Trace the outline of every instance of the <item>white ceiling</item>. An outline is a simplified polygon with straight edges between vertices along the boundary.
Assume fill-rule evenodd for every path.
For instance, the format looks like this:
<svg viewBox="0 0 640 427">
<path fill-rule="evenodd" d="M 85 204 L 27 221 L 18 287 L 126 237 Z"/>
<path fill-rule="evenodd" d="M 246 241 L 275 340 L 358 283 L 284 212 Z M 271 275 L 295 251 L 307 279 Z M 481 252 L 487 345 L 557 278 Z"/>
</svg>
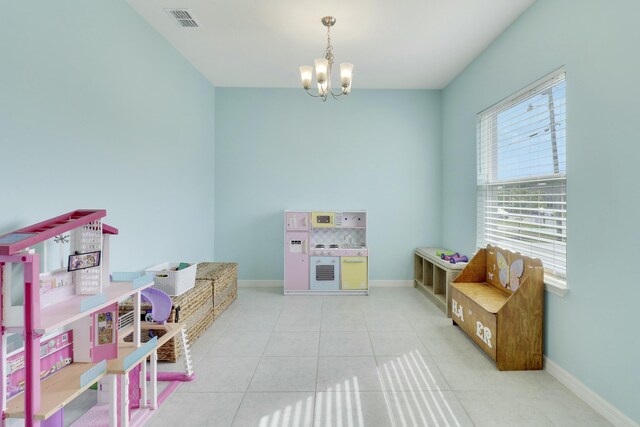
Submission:
<svg viewBox="0 0 640 427">
<path fill-rule="evenodd" d="M 300 87 L 298 66 L 313 64 L 313 59 L 321 56 L 326 44 L 326 29 L 320 22 L 321 16 L 334 15 L 337 21 L 331 32 L 336 63 L 349 62 L 354 63 L 353 88 L 443 88 L 536 0 L 251 0 L 128 0 L 132 7 L 206 77 L 216 86 L 257 87 Z M 182 28 L 165 12 L 164 8 L 189 8 L 202 28 Z"/>
</svg>

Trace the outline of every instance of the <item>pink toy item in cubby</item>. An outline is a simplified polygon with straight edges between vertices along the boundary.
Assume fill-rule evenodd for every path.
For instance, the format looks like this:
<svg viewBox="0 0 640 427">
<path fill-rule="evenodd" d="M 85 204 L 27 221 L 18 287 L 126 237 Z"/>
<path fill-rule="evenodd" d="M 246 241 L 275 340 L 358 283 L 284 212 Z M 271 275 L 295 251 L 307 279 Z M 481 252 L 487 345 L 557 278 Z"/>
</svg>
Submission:
<svg viewBox="0 0 640 427">
<path fill-rule="evenodd" d="M 464 256 L 454 256 L 449 259 L 449 262 L 453 264 L 455 264 L 461 262 L 469 262 L 469 261 L 468 257 L 463 255 Z"/>
<path fill-rule="evenodd" d="M 445 253 L 441 253 L 440 257 L 442 260 L 449 261 L 453 258 L 455 257 L 459 257 L 461 255 L 457 252 L 449 254 Z"/>
</svg>

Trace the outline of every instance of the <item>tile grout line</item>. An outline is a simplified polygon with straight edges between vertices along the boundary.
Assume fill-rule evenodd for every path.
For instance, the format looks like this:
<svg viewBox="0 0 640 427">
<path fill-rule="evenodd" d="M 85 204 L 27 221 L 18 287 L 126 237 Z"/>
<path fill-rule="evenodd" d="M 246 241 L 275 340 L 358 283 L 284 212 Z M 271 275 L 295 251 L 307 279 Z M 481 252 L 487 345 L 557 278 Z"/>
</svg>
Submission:
<svg viewBox="0 0 640 427">
<path fill-rule="evenodd" d="M 469 412 L 467 408 L 464 404 L 460 399 L 458 393 L 459 390 L 455 392 L 452 388 L 452 393 L 468 418 L 473 425 L 475 427 L 476 425 L 475 421 L 474 420 Z"/>
<path fill-rule="evenodd" d="M 418 337 L 418 338 L 423 345 L 425 349 L 429 355 L 429 357 L 435 366 L 433 367 L 435 367 L 447 386 L 449 390 L 453 392 L 453 389 L 446 377 L 441 370 L 439 365 L 437 361 L 433 358 L 433 355 L 429 349 L 429 347 L 420 336 L 417 330 L 411 326 Z M 430 300 L 429 303 L 433 304 Z M 456 394 L 456 398 L 457 400 L 457 396 Z M 469 419 L 471 419 L 470 416 Z"/>
<path fill-rule="evenodd" d="M 236 410 L 236 411 L 230 425 L 228 426 L 232 427 L 237 417 L 239 411 L 245 399 L 258 367 L 263 358 L 274 331 L 276 325 L 278 320 L 282 314 L 283 308 L 281 308 L 276 321 L 271 329 L 270 333 L 269 338 L 266 343 L 261 355 L 260 356 L 245 390 Z"/>
<path fill-rule="evenodd" d="M 320 321 L 318 337 L 318 350 L 316 368 L 316 372 L 315 381 L 313 402 L 314 402 L 311 421 L 311 426 L 315 426 L 315 421 L 317 405 L 318 387 L 317 388 L 318 382 L 319 363 L 320 355 L 320 347 L 322 332 L 323 309 L 324 307 L 325 298 L 326 297 L 322 296 L 320 307 Z"/>
</svg>

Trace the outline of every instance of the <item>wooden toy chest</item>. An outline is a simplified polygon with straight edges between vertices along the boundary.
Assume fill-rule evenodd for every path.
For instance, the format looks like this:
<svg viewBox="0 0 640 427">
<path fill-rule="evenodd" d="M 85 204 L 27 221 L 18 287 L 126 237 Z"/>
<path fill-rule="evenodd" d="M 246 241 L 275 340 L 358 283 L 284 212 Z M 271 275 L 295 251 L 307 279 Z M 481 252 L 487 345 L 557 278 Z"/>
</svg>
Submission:
<svg viewBox="0 0 640 427">
<path fill-rule="evenodd" d="M 196 275 L 196 286 L 205 284 L 212 288 L 214 318 L 217 319 L 220 315 L 237 297 L 237 263 L 199 263 Z"/>
<path fill-rule="evenodd" d="M 452 320 L 487 354 L 494 360 L 499 370 L 542 370 L 544 291 L 544 274 L 541 261 L 488 245 L 486 249 L 481 249 L 462 272 L 450 285 L 450 311 Z"/>
</svg>

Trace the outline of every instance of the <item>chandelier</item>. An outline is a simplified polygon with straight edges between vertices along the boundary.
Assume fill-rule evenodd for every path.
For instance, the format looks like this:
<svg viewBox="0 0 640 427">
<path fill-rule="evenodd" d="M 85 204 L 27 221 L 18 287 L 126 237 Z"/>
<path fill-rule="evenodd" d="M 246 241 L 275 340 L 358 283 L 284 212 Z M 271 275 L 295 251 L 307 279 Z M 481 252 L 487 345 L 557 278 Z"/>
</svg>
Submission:
<svg viewBox="0 0 640 427">
<path fill-rule="evenodd" d="M 327 27 L 327 45 L 323 57 L 314 60 L 318 93 L 317 95 L 310 91 L 311 87 L 313 68 L 312 66 L 303 66 L 299 67 L 303 87 L 311 97 L 320 97 L 324 103 L 330 95 L 334 98 L 343 95 L 347 95 L 351 92 L 351 88 L 353 64 L 349 63 L 340 63 L 341 91 L 338 93 L 334 93 L 331 88 L 332 67 L 334 60 L 330 36 L 330 28 L 335 24 L 336 19 L 330 16 L 326 16 L 321 19 L 322 24 Z"/>
</svg>

